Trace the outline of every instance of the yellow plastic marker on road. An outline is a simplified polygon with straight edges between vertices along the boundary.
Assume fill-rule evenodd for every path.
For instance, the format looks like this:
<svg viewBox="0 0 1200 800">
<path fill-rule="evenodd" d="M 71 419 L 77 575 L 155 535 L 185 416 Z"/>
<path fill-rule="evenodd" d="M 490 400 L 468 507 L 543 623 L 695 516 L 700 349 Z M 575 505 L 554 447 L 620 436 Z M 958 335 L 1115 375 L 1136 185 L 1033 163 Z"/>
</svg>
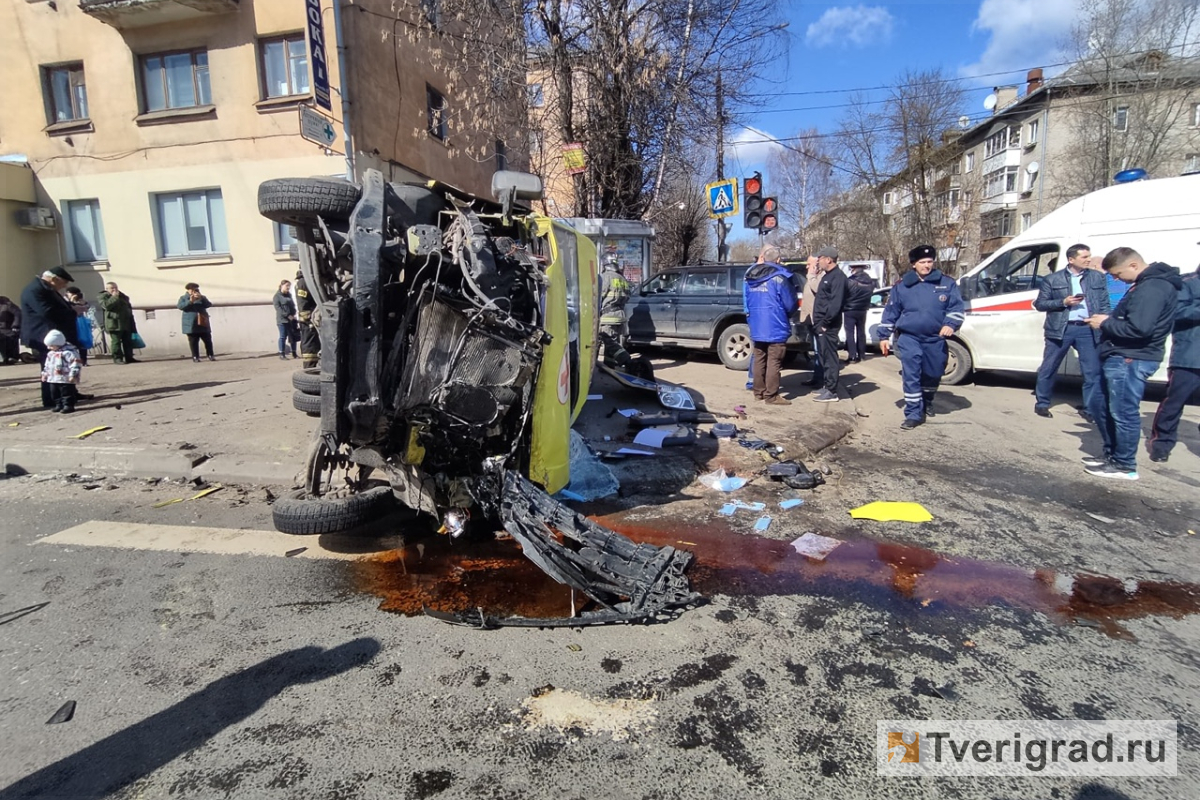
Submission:
<svg viewBox="0 0 1200 800">
<path fill-rule="evenodd" d="M 98 432 L 111 429 L 111 426 L 104 425 L 95 427 L 73 436 L 69 436 L 66 438 L 84 439 Z"/>
<path fill-rule="evenodd" d="M 876 521 L 899 521 L 916 523 L 932 521 L 933 517 L 921 504 L 913 502 L 901 502 L 875 501 L 851 510 L 850 515 L 856 519 L 868 519 Z"/>
</svg>

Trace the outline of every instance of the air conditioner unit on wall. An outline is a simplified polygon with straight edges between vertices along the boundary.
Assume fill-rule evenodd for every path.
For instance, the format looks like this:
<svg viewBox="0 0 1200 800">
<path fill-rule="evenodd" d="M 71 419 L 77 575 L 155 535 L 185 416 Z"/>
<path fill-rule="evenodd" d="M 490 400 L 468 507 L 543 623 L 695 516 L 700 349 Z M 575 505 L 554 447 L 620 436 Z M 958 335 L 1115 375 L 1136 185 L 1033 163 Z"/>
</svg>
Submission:
<svg viewBox="0 0 1200 800">
<path fill-rule="evenodd" d="M 55 230 L 57 226 L 53 210 L 46 207 L 34 207 L 18 210 L 15 214 L 16 221 L 19 227 L 31 230 Z"/>
</svg>

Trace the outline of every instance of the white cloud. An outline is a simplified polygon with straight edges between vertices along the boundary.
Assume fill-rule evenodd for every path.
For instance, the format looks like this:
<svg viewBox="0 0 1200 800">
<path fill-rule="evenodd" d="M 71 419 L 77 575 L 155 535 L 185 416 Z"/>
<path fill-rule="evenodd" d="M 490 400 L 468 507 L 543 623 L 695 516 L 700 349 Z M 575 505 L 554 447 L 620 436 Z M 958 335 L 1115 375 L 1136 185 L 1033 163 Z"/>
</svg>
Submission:
<svg viewBox="0 0 1200 800">
<path fill-rule="evenodd" d="M 1016 73 L 1033 67 L 1059 63 L 1065 60 L 1063 45 L 1077 16 L 1081 0 L 982 0 L 972 29 L 986 34 L 990 38 L 978 62 L 960 68 L 959 73 L 965 77 L 984 75 L 1013 70 L 1014 76 L 994 75 L 997 82 L 1019 83 L 1025 75 Z M 1062 71 L 1059 67 L 1050 72 Z"/>
<path fill-rule="evenodd" d="M 734 167 L 748 168 L 760 168 L 767 163 L 772 154 L 781 151 L 782 147 L 771 134 L 755 128 L 745 127 L 735 131 L 726 142 L 727 154 Z M 730 166 L 727 162 L 727 173 Z"/>
<path fill-rule="evenodd" d="M 884 43 L 891 39 L 895 19 L 884 6 L 858 6 L 831 7 L 814 23 L 809 25 L 806 32 L 806 44 L 817 47 L 849 45 L 859 47 Z"/>
</svg>

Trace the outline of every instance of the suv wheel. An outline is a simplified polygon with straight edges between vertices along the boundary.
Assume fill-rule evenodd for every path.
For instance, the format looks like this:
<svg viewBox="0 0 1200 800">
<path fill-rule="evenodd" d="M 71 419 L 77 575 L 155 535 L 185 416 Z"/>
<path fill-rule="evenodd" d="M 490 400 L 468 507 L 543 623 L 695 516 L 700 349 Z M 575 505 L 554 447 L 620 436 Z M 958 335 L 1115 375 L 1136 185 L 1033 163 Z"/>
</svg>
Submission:
<svg viewBox="0 0 1200 800">
<path fill-rule="evenodd" d="M 719 336 L 717 342 L 717 352 L 721 361 L 727 369 L 744 371 L 748 369 L 753 346 L 748 325 L 744 324 L 733 324 L 724 329 Z"/>
<path fill-rule="evenodd" d="M 970 352 L 963 344 L 954 340 L 947 340 L 948 355 L 946 368 L 941 382 L 948 385 L 957 385 L 963 383 L 971 373 L 973 364 Z"/>
</svg>

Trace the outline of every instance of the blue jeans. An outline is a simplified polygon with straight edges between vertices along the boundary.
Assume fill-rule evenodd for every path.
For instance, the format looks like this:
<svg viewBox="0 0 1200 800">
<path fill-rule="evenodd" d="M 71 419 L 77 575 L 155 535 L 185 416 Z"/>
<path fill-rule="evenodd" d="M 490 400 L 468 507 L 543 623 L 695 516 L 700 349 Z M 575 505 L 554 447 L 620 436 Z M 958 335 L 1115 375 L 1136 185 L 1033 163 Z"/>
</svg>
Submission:
<svg viewBox="0 0 1200 800">
<path fill-rule="evenodd" d="M 292 357 L 296 357 L 296 346 L 298 337 L 294 333 L 294 323 L 288 323 L 277 323 L 279 335 L 278 342 L 278 353 L 283 355 L 286 351 L 285 345 L 290 343 Z"/>
<path fill-rule="evenodd" d="M 1047 409 L 1051 403 L 1053 387 L 1060 366 L 1071 347 L 1076 350 L 1083 378 L 1083 395 L 1084 407 L 1093 418 L 1098 420 L 1103 412 L 1104 399 L 1100 384 L 1101 367 L 1097 347 L 1092 329 L 1086 325 L 1067 323 L 1062 340 L 1046 339 L 1043 360 L 1037 376 L 1035 406 Z"/>
<path fill-rule="evenodd" d="M 1136 470 L 1136 456 L 1141 430 L 1140 405 L 1148 378 L 1159 368 L 1159 362 L 1124 358 L 1119 356 L 1109 356 L 1103 361 L 1102 382 L 1106 405 L 1104 415 L 1097 420 L 1104 447 L 1104 453 L 1118 468 Z"/>
</svg>

